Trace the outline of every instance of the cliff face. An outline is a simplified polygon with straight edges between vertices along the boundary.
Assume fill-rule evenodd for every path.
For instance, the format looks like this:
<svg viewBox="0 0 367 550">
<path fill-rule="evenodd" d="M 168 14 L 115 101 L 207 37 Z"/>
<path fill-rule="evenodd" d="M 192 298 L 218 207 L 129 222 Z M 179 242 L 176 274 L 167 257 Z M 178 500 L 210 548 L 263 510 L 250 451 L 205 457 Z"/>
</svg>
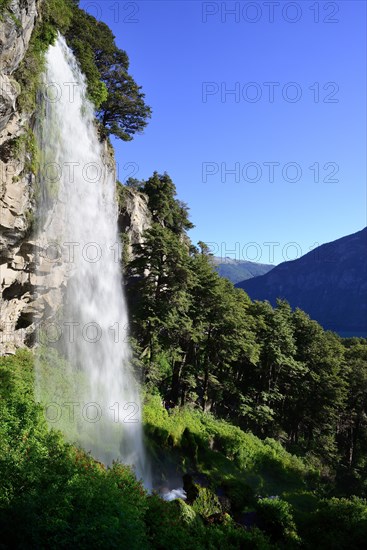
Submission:
<svg viewBox="0 0 367 550">
<path fill-rule="evenodd" d="M 34 25 L 37 12 L 35 0 L 12 0 L 11 7 L 13 17 L 5 14 L 4 19 L 0 24 L 0 175 L 1 179 L 0 198 L 0 254 L 2 258 L 9 247 L 17 244 L 25 235 L 29 224 L 26 214 L 30 206 L 31 174 L 24 174 L 26 155 L 18 154 L 17 158 L 13 158 L 12 151 L 15 139 L 24 134 L 29 117 L 21 115 L 16 109 L 16 100 L 20 91 L 19 86 L 12 75 L 25 55 Z"/>
<path fill-rule="evenodd" d="M 0 26 L 0 43 L 1 65 L 1 71 L 7 75 L 11 75 L 15 70 L 23 58 L 28 46 L 29 41 L 33 30 L 37 13 L 37 4 L 36 0 L 11 0 L 9 7 L 9 12 L 11 12 L 12 16 L 5 14 Z"/>
<path fill-rule="evenodd" d="M 13 0 L 9 6 L 14 17 L 5 14 L 0 25 L 0 65 L 1 69 L 0 82 L 0 289 L 1 293 L 0 312 L 0 353 L 13 352 L 16 346 L 24 344 L 28 334 L 24 329 L 31 324 L 29 305 L 32 300 L 32 292 L 34 264 L 33 245 L 27 237 L 32 215 L 32 193 L 34 177 L 27 169 L 27 150 L 21 151 L 14 155 L 14 146 L 16 139 L 25 134 L 31 114 L 23 115 L 16 110 L 16 100 L 20 91 L 19 86 L 12 76 L 24 56 L 27 49 L 37 14 L 37 5 L 35 0 Z"/>
<path fill-rule="evenodd" d="M 15 126 L 16 110 L 15 104 L 19 89 L 17 82 L 12 78 L 12 74 L 17 69 L 25 54 L 34 26 L 37 13 L 36 0 L 13 0 L 10 4 L 9 8 L 12 13 L 5 13 L 3 17 L 3 21 L 0 21 L 0 122 L 1 142 L 2 145 L 12 137 L 17 135 Z M 10 120 L 12 123 L 9 129 L 11 132 L 4 132 Z M 20 116 L 17 121 L 21 125 Z"/>
<path fill-rule="evenodd" d="M 17 347 L 34 344 L 37 327 L 55 317 L 62 303 L 64 293 L 71 270 L 61 257 L 52 257 L 53 249 L 46 240 L 42 227 L 38 228 L 37 237 L 32 226 L 32 220 L 38 222 L 38 215 L 33 197 L 35 193 L 35 177 L 29 168 L 31 152 L 27 150 L 26 136 L 31 127 L 34 113 L 21 113 L 17 110 L 16 101 L 20 91 L 19 86 L 12 76 L 25 55 L 38 13 L 36 0 L 13 0 L 10 5 L 13 16 L 5 15 L 0 23 L 0 239 L 0 354 L 14 353 Z M 119 214 L 119 231 L 126 235 L 127 252 L 131 255 L 133 244 L 141 239 L 142 232 L 150 225 L 150 219 L 146 198 L 142 195 L 127 191 L 125 203 Z M 61 233 L 65 218 L 62 203 L 56 200 L 44 221 L 48 228 L 48 235 L 53 234 L 56 242 Z M 109 171 L 116 171 L 113 152 L 105 143 L 102 161 Z M 23 147 L 14 146 L 23 140 Z"/>
<path fill-rule="evenodd" d="M 120 206 L 119 211 L 118 224 L 120 233 L 127 236 L 124 244 L 126 247 L 126 255 L 130 260 L 133 256 L 133 245 L 141 242 L 142 238 L 143 232 L 150 227 L 152 222 L 151 215 L 148 205 L 148 197 L 142 193 L 129 188 L 125 187 L 123 204 Z"/>
</svg>

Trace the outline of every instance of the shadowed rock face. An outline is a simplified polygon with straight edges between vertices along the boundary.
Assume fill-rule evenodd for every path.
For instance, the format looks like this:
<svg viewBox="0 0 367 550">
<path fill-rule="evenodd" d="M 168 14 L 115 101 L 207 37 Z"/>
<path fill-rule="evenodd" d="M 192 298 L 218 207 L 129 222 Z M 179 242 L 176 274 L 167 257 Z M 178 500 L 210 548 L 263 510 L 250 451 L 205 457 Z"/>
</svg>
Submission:
<svg viewBox="0 0 367 550">
<path fill-rule="evenodd" d="M 238 283 L 236 286 L 244 289 L 253 300 L 268 300 L 274 305 L 277 298 L 283 298 L 289 301 L 292 307 L 299 307 L 305 311 L 325 328 L 346 335 L 364 335 L 367 331 L 367 227 L 358 232 L 320 246 L 311 252 L 296 260 L 282 263 L 270 272 L 260 277 Z"/>
</svg>

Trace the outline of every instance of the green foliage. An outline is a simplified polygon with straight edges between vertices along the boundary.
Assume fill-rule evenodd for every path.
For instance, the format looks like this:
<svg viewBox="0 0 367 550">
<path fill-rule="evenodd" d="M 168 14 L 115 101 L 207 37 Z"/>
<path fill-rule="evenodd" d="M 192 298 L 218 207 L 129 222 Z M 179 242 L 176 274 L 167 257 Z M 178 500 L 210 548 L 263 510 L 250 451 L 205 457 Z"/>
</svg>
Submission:
<svg viewBox="0 0 367 550">
<path fill-rule="evenodd" d="M 10 18 L 12 20 L 16 27 L 20 28 L 21 27 L 21 23 L 17 17 L 16 17 L 11 8 L 11 0 L 0 0 L 0 22 Z"/>
<path fill-rule="evenodd" d="M 263 438 L 269 437 L 283 442 L 292 453 L 306 455 L 329 479 L 335 476 L 346 485 L 353 479 L 353 486 L 363 490 L 358 468 L 365 467 L 364 457 L 367 445 L 359 443 L 361 437 L 367 442 L 367 428 L 362 411 L 367 385 L 355 386 L 367 370 L 363 365 L 367 365 L 361 341 L 356 347 L 353 342 L 348 353 L 339 337 L 324 330 L 300 310 L 293 311 L 286 301 L 279 300 L 275 308 L 267 302 L 251 302 L 247 295 L 222 278 L 214 270 L 206 243 L 199 242 L 199 250 L 192 246 L 186 232 L 190 227 L 187 207 L 177 200 L 175 186 L 168 174 L 155 173 L 146 181 L 132 180 L 125 189 L 146 194 L 153 221 L 151 228 L 144 233 L 144 241 L 134 247 L 134 257 L 126 267 L 133 333 L 141 348 L 141 360 L 145 366 L 149 389 L 158 388 L 163 398 L 174 405 L 189 403 L 229 420 Z M 354 389 L 348 393 L 348 375 L 350 371 Z M 281 477 L 284 473 L 276 467 L 273 473 Z M 337 467 L 341 460 L 348 473 Z"/>
<path fill-rule="evenodd" d="M 84 74 L 86 75 L 88 84 L 88 94 L 89 98 L 97 110 L 102 103 L 106 101 L 108 96 L 108 91 L 105 83 L 100 80 L 100 74 L 96 66 L 93 51 L 90 47 L 86 47 L 85 40 L 75 37 L 72 41 L 73 51 L 78 60 Z"/>
<path fill-rule="evenodd" d="M 300 541 L 299 537 L 297 534 L 295 522 L 294 523 L 292 508 L 290 504 L 278 498 L 267 498 L 259 500 L 256 506 L 257 514 L 263 529 L 270 537 L 273 542 L 281 542 L 286 543 L 288 547 Z"/>
<path fill-rule="evenodd" d="M 247 531 L 237 526 L 229 520 L 219 525 L 205 526 L 200 517 L 192 508 L 180 500 L 169 502 L 164 502 L 158 496 L 154 495 L 148 498 L 148 509 L 146 517 L 149 538 L 152 548 L 167 549 L 174 548 L 180 550 L 185 550 L 190 547 L 200 550 L 215 550 L 219 548 L 227 550 L 241 549 L 262 550 L 271 548 L 266 536 L 256 529 Z"/>
<path fill-rule="evenodd" d="M 194 501 L 192 506 L 193 510 L 202 516 L 202 517 L 207 518 L 213 514 L 219 513 L 222 511 L 219 500 L 215 494 L 207 488 L 203 487 L 198 487 L 198 494 Z"/>
<path fill-rule="evenodd" d="M 364 547 L 367 535 L 367 500 L 354 497 L 350 500 L 343 498 L 340 499 L 334 498 L 322 501 L 316 511 L 310 514 L 302 533 L 306 548 L 312 549 L 333 550 L 342 550 L 347 549 L 356 550 Z"/>
<path fill-rule="evenodd" d="M 238 513 L 243 511 L 244 509 L 253 507 L 256 501 L 255 493 L 251 486 L 247 484 L 241 476 L 237 478 L 234 477 L 230 477 L 224 480 L 221 484 L 221 486 L 226 494 L 230 500 L 231 505 L 231 509 L 234 513 Z"/>
<path fill-rule="evenodd" d="M 15 357 L 1 358 L 0 369 L 0 524 L 2 535 L 2 544 L 18 547 L 47 548 L 65 548 L 75 546 L 82 548 L 118 547 L 123 539 L 129 548 L 140 548 L 146 545 L 144 517 L 146 506 L 145 492 L 128 467 L 117 464 L 107 470 L 85 453 L 65 444 L 58 432 L 48 431 L 41 407 L 33 401 L 33 357 L 29 352 L 20 351 Z"/>
<path fill-rule="evenodd" d="M 193 224 L 188 220 L 188 206 L 174 198 L 176 195 L 176 189 L 174 183 L 167 173 L 161 175 L 154 171 L 153 176 L 141 184 L 141 190 L 147 195 L 149 208 L 152 214 L 153 221 L 165 227 L 169 230 L 178 235 L 182 235 L 182 231 L 192 228 Z"/>
<path fill-rule="evenodd" d="M 193 467 L 210 476 L 214 485 L 224 487 L 228 495 L 233 497 L 237 507 L 253 503 L 254 495 L 252 489 L 261 494 L 279 494 L 288 489 L 303 489 L 317 477 L 317 472 L 297 457 L 289 454 L 280 444 L 272 440 L 262 441 L 255 436 L 199 410 L 193 410 L 188 407 L 181 408 L 176 407 L 168 411 L 163 407 L 159 395 L 148 396 L 144 409 L 144 422 L 147 435 L 161 448 L 167 451 L 178 449 L 183 458 L 183 468 Z M 237 490 L 241 490 L 240 496 Z"/>
<path fill-rule="evenodd" d="M 26 54 L 14 75 L 20 87 L 21 91 L 17 99 L 17 104 L 20 111 L 31 113 L 35 110 L 36 104 L 36 97 L 41 85 L 42 74 L 45 67 L 45 54 L 50 44 L 54 42 L 56 38 L 58 29 L 63 33 L 70 23 L 72 14 L 72 0 L 43 0 L 41 7 L 42 17 L 37 18 L 36 23 L 29 44 Z"/>
<path fill-rule="evenodd" d="M 39 149 L 36 138 L 33 131 L 30 128 L 26 128 L 24 133 L 18 137 L 14 138 L 12 146 L 12 157 L 15 159 L 25 159 L 24 166 L 24 172 L 36 174 L 39 169 L 39 162 L 40 154 Z"/>
<path fill-rule="evenodd" d="M 181 501 L 164 502 L 160 497 L 154 495 L 148 498 L 148 507 L 146 519 L 148 526 L 148 535 L 153 547 L 158 548 L 176 548 L 184 550 L 189 547 L 201 547 L 200 540 L 204 539 L 205 528 L 202 522 L 193 509 Z"/>
<path fill-rule="evenodd" d="M 177 451 L 182 459 L 182 466 L 202 473 L 208 478 L 209 488 L 193 483 L 195 491 L 190 498 L 191 506 L 182 501 L 166 502 L 155 495 L 148 496 L 129 468 L 117 463 L 107 469 L 83 451 L 65 443 L 59 432 L 48 429 L 41 406 L 35 403 L 33 393 L 33 354 L 23 349 L 14 356 L 0 358 L 0 525 L 4 547 L 42 548 L 147 548 L 254 548 L 295 547 L 337 549 L 362 548 L 367 534 L 367 502 L 361 498 L 321 499 L 310 488 L 316 474 L 306 462 L 290 454 L 277 442 L 270 439 L 263 440 L 198 409 L 174 407 L 167 412 L 158 395 L 148 397 L 144 413 L 147 434 L 166 455 Z M 63 361 L 56 353 L 41 347 L 37 361 L 39 366 L 47 363 L 48 369 L 37 369 L 52 382 L 46 399 L 50 399 L 63 381 Z M 247 530 L 239 527 L 229 515 L 224 513 L 215 491 L 219 487 L 231 502 L 230 512 L 235 515 L 255 508 L 258 529 Z M 277 494 L 281 497 L 256 500 L 255 494 Z M 362 353 L 357 347 L 363 344 L 350 344 L 350 355 Z M 72 399 L 73 388 L 68 388 Z M 197 451 L 188 453 L 194 446 Z M 50 353 L 54 355 L 50 365 Z"/>
<path fill-rule="evenodd" d="M 0 14 L 2 14 L 8 9 L 10 2 L 10 0 L 0 0 Z"/>
<path fill-rule="evenodd" d="M 136 191 L 143 191 L 144 187 L 144 182 L 142 182 L 139 180 L 135 178 L 129 177 L 126 181 L 125 186 L 128 188 L 133 189 Z"/>
<path fill-rule="evenodd" d="M 129 250 L 129 246 L 130 242 L 127 233 L 122 233 L 121 232 L 120 237 L 122 248 L 122 254 L 121 259 L 123 268 L 129 263 L 130 257 Z"/>
<path fill-rule="evenodd" d="M 4 15 L 5 13 L 6 15 L 10 2 L 10 0 L 0 0 L 0 16 L 1 20 L 3 19 Z"/>
<path fill-rule="evenodd" d="M 218 548 L 226 550 L 269 550 L 274 547 L 266 536 L 259 529 L 255 528 L 248 530 L 243 529 L 233 524 L 227 525 L 220 525 L 213 527 L 207 532 L 206 541 L 204 547 L 206 549 L 216 550 Z"/>
</svg>

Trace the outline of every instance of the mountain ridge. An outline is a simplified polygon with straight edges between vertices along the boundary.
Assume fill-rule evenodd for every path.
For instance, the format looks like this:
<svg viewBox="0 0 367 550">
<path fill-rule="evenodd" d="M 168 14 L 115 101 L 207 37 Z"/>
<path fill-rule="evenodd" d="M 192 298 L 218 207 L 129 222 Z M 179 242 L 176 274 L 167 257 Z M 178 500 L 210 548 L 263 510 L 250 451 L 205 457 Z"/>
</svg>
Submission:
<svg viewBox="0 0 367 550">
<path fill-rule="evenodd" d="M 270 264 L 266 264 L 254 262 L 247 260 L 238 260 L 226 257 L 227 258 L 212 256 L 212 262 L 219 275 L 228 279 L 235 284 L 251 278 L 260 276 L 267 273 L 272 270 L 275 266 Z"/>
<path fill-rule="evenodd" d="M 298 307 L 306 312 L 326 329 L 341 333 L 352 332 L 367 332 L 367 227 L 359 231 L 319 246 L 298 259 L 281 263 L 267 274 L 237 283 L 236 286 L 245 290 L 253 300 L 267 300 L 274 305 L 277 298 L 282 298 L 287 300 L 293 308 Z"/>
</svg>

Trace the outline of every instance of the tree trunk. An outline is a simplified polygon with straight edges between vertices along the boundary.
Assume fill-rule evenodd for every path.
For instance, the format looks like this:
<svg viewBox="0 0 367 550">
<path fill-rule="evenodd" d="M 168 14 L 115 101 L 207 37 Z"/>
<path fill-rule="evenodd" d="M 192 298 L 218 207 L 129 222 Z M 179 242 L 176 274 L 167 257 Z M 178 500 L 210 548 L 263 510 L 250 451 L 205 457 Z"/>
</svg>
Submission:
<svg viewBox="0 0 367 550">
<path fill-rule="evenodd" d="M 206 412 L 207 408 L 208 393 L 209 377 L 209 367 L 207 363 L 206 364 L 204 374 L 203 394 L 203 411 Z"/>
</svg>

